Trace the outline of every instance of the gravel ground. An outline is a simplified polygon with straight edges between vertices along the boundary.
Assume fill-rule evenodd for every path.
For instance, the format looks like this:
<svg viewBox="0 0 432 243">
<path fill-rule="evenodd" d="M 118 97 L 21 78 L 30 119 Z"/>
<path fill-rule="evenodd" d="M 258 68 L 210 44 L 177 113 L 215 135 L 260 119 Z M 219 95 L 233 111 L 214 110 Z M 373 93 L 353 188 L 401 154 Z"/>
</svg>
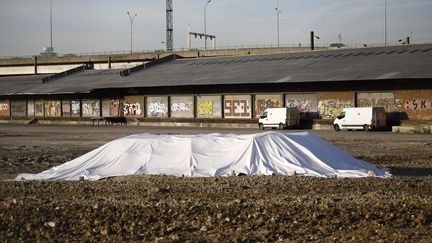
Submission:
<svg viewBox="0 0 432 243">
<path fill-rule="evenodd" d="M 328 179 L 297 177 L 270 176 L 199 178 L 181 178 L 165 176 L 135 176 L 110 178 L 94 182 L 82 181 L 71 182 L 51 181 L 3 181 L 14 178 L 18 173 L 37 173 L 81 155 L 112 139 L 139 132 L 172 133 L 207 133 L 216 131 L 198 130 L 159 130 L 131 128 L 116 128 L 19 126 L 0 126 L 0 221 L 0 241 L 138 241 L 285 241 L 289 240 L 310 241 L 432 241 L 432 137 L 422 135 L 410 135 L 352 132 L 340 133 L 330 132 L 315 132 L 320 136 L 356 157 L 380 166 L 389 167 L 395 176 L 388 179 L 375 178 L 347 179 L 334 178 Z M 233 133 L 257 132 L 240 130 Z"/>
</svg>

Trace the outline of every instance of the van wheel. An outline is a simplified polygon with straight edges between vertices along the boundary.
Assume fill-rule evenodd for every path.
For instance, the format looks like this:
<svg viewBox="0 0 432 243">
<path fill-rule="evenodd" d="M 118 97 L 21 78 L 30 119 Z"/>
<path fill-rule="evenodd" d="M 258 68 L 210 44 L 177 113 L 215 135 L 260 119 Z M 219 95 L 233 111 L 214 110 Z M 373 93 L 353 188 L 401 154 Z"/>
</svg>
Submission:
<svg viewBox="0 0 432 243">
<path fill-rule="evenodd" d="M 264 126 L 261 122 L 259 125 L 259 129 L 262 130 L 264 130 Z"/>
<path fill-rule="evenodd" d="M 363 129 L 365 132 L 369 132 L 369 126 L 368 125 L 364 125 L 363 128 Z"/>
<path fill-rule="evenodd" d="M 340 128 L 338 124 L 335 124 L 334 127 L 335 131 L 339 132 L 340 130 Z"/>
<path fill-rule="evenodd" d="M 284 125 L 281 123 L 280 123 L 278 128 L 281 130 L 285 129 L 284 128 Z"/>
</svg>

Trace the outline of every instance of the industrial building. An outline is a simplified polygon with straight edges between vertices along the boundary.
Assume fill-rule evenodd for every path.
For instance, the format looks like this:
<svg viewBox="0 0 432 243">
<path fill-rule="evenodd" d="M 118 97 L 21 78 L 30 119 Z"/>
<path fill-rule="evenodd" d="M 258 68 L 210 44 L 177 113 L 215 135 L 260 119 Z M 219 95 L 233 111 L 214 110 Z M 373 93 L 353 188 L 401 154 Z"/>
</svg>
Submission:
<svg viewBox="0 0 432 243">
<path fill-rule="evenodd" d="M 148 125 L 255 127 L 257 118 L 267 107 L 296 107 L 300 109 L 302 117 L 301 124 L 306 127 L 322 124 L 328 124 L 346 107 L 380 106 L 385 107 L 388 117 L 388 125 L 432 123 L 432 44 L 419 45 L 301 52 L 225 57 L 183 58 L 175 54 L 125 70 L 92 70 L 85 65 L 53 75 L 33 75 L 0 77 L 0 116 L 2 121 L 21 120 L 44 123 L 88 123 L 96 118 L 111 117 L 126 117 L 130 124 Z"/>
</svg>

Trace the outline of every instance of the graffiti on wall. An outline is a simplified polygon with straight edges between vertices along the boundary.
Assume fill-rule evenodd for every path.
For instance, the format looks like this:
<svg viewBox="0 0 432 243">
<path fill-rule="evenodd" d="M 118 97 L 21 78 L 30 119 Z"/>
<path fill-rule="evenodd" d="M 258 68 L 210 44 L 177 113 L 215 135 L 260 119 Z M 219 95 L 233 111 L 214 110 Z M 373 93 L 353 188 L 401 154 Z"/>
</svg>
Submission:
<svg viewBox="0 0 432 243">
<path fill-rule="evenodd" d="M 9 116 L 10 114 L 10 112 L 9 101 L 0 101 L 0 116 Z"/>
<path fill-rule="evenodd" d="M 10 110 L 9 106 L 9 102 L 7 101 L 0 101 L 0 115 L 5 116 L 9 116 L 9 112 Z"/>
<path fill-rule="evenodd" d="M 402 104 L 401 100 L 397 99 L 394 98 L 394 94 L 390 92 L 386 92 L 388 93 L 358 93 L 357 96 L 357 106 L 360 107 L 384 107 L 386 112 L 393 112 L 402 111 Z"/>
<path fill-rule="evenodd" d="M 12 116 L 26 116 L 26 101 L 12 101 L 11 104 L 11 110 Z"/>
<path fill-rule="evenodd" d="M 267 98 L 269 99 L 263 98 L 258 98 L 256 99 L 255 108 L 255 116 L 258 117 L 268 108 L 277 108 L 282 107 L 282 102 L 280 98 L 279 99 Z"/>
<path fill-rule="evenodd" d="M 149 105 L 148 106 L 148 115 L 152 117 L 162 117 L 167 115 L 168 113 L 168 108 L 166 104 L 162 102 L 158 101 L 147 104 Z"/>
<path fill-rule="evenodd" d="M 80 116 L 80 101 L 78 100 L 72 100 L 71 103 L 71 112 L 72 116 Z"/>
<path fill-rule="evenodd" d="M 120 113 L 120 100 L 116 99 L 112 99 L 111 101 L 110 99 L 109 114 L 111 116 L 119 116 L 122 115 L 118 113 Z"/>
<path fill-rule="evenodd" d="M 197 105 L 197 115 L 200 116 L 211 116 L 213 113 L 213 101 L 211 100 L 198 100 Z"/>
<path fill-rule="evenodd" d="M 62 116 L 70 116 L 71 110 L 71 104 L 69 100 L 63 100 L 62 103 Z"/>
<path fill-rule="evenodd" d="M 235 99 L 231 100 L 224 100 L 224 113 L 225 117 L 250 117 L 251 115 L 251 111 L 250 102 L 249 100 L 241 99 Z"/>
<path fill-rule="evenodd" d="M 34 108 L 35 116 L 43 116 L 44 114 L 44 112 L 43 101 L 39 100 L 34 102 Z"/>
<path fill-rule="evenodd" d="M 197 117 L 206 118 L 221 118 L 222 116 L 222 97 L 220 96 L 197 96 L 196 101 L 197 105 L 196 110 Z"/>
<path fill-rule="evenodd" d="M 290 108 L 298 108 L 300 112 L 316 112 L 316 107 L 313 106 L 313 101 L 310 99 L 286 99 L 286 106 Z"/>
<path fill-rule="evenodd" d="M 176 112 L 192 111 L 193 109 L 193 102 L 187 101 L 176 101 L 171 103 L 171 111 Z"/>
<path fill-rule="evenodd" d="M 61 102 L 59 101 L 46 101 L 45 104 L 45 116 L 52 117 L 56 117 L 61 115 Z"/>
<path fill-rule="evenodd" d="M 332 99 L 328 100 L 322 100 L 318 102 L 318 107 L 321 118 L 326 119 L 333 119 L 337 117 L 341 112 L 344 108 L 354 107 L 354 101 L 352 100 L 347 100 Z"/>
<path fill-rule="evenodd" d="M 99 100 L 83 100 L 82 103 L 82 115 L 85 116 L 100 116 L 100 104 Z"/>
<path fill-rule="evenodd" d="M 407 100 L 405 103 L 404 107 L 406 110 L 419 111 L 427 110 L 432 109 L 432 101 L 427 99 L 414 99 L 410 100 Z"/>
<path fill-rule="evenodd" d="M 142 114 L 141 104 L 137 102 L 136 103 L 132 103 L 126 102 L 124 104 L 123 111 L 125 116 L 138 116 Z"/>
</svg>

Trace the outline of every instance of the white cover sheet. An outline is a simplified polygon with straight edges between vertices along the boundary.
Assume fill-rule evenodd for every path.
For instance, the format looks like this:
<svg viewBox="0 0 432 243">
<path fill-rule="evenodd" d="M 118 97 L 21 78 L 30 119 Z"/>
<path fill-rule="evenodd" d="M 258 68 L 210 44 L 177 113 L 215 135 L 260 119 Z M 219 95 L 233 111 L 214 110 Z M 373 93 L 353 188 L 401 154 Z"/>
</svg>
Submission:
<svg viewBox="0 0 432 243">
<path fill-rule="evenodd" d="M 224 176 L 234 173 L 236 174 L 243 173 L 247 175 L 285 175 L 296 174 L 302 176 L 331 177 L 365 177 L 370 175 L 372 170 L 378 176 L 388 176 L 385 171 L 366 162 L 354 158 L 331 144 L 308 132 L 294 133 L 267 132 L 263 133 L 240 135 L 230 134 L 174 135 L 137 134 L 112 141 L 82 156 L 38 174 L 19 174 L 15 180 L 78 180 L 82 177 L 88 180 L 96 180 L 108 177 L 143 174 L 152 175 L 167 175 L 197 177 Z"/>
</svg>

